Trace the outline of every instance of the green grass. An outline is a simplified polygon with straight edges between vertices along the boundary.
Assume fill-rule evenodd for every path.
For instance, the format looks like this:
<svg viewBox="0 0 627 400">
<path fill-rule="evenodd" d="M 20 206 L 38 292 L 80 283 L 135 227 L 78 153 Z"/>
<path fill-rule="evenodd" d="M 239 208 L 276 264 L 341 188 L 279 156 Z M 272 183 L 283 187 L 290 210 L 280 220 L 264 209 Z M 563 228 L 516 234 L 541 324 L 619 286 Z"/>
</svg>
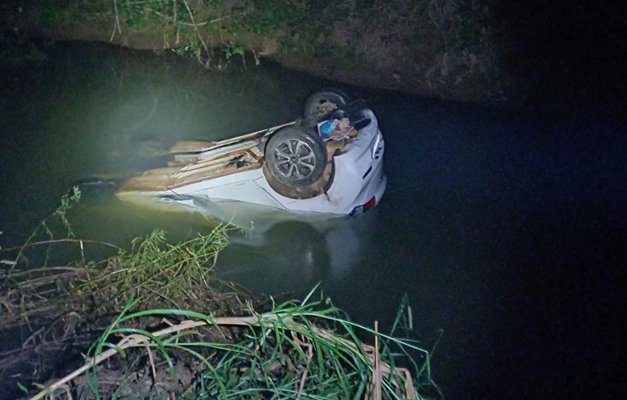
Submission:
<svg viewBox="0 0 627 400">
<path fill-rule="evenodd" d="M 27 332 L 20 347 L 6 350 L 0 357 L 0 373 L 2 377 L 21 376 L 15 383 L 34 398 L 113 399 L 131 398 L 236 399 L 417 399 L 431 387 L 430 354 L 412 340 L 399 338 L 396 333 L 413 329 L 411 308 L 403 302 L 390 333 L 380 332 L 375 320 L 371 328 L 355 324 L 315 288 L 303 301 L 261 301 L 241 289 L 217 279 L 211 274 L 219 253 L 228 243 L 229 226 L 220 225 L 207 234 L 191 237 L 179 243 L 168 243 L 165 232 L 157 230 L 144 237 L 133 240 L 129 250 L 74 237 L 68 213 L 81 196 L 76 188 L 64 196 L 58 208 L 38 226 L 22 247 L 1 250 L 7 267 L 0 272 L 0 333 Z M 44 247 L 46 259 L 62 246 L 79 247 L 81 257 L 63 264 L 44 265 L 39 268 L 25 268 L 30 252 Z M 87 244 L 107 246 L 114 254 L 102 260 L 88 260 L 83 250 Z M 32 375 L 15 374 L 34 361 Z M 34 382 L 50 381 L 45 388 L 35 389 Z M 54 237 L 57 231 L 64 232 L 64 237 Z M 59 371 L 59 359 L 64 360 Z"/>
<path fill-rule="evenodd" d="M 420 62 L 437 60 L 444 53 L 457 64 L 476 63 L 484 52 L 490 38 L 490 9 L 482 2 L 439 0 L 423 0 L 415 2 L 396 0 L 385 2 L 362 1 L 354 2 L 345 1 L 259 0 L 225 1 L 205 0 L 99 0 L 88 3 L 70 2 L 49 2 L 44 6 L 45 26 L 54 29 L 81 24 L 106 25 L 112 39 L 128 34 L 147 33 L 162 39 L 164 48 L 174 49 L 177 53 L 192 56 L 208 67 L 213 66 L 212 59 L 222 48 L 226 48 L 222 55 L 227 58 L 240 55 L 241 51 L 250 49 L 245 35 L 254 34 L 280 43 L 280 53 L 299 53 L 317 56 L 324 54 L 339 54 L 339 60 L 344 48 L 349 47 L 362 54 L 361 61 L 368 60 L 368 52 L 377 58 L 401 45 L 408 56 L 418 50 Z M 344 27 L 346 32 L 338 37 L 338 27 Z M 470 60 L 468 54 L 476 55 Z"/>
<path fill-rule="evenodd" d="M 338 309 L 321 300 L 313 301 L 309 297 L 302 302 L 289 302 L 276 305 L 268 312 L 260 313 L 250 310 L 246 316 L 222 317 L 177 309 L 155 309 L 131 312 L 137 301 L 132 299 L 90 348 L 84 365 L 53 384 L 32 399 L 39 398 L 83 374 L 88 374 L 83 395 L 95 398 L 124 397 L 124 384 L 131 386 L 140 380 L 147 391 L 133 394 L 154 398 L 165 395 L 181 398 L 236 399 L 283 398 L 323 399 L 336 398 L 369 398 L 379 390 L 381 399 L 420 398 L 419 387 L 430 383 L 428 363 L 428 353 L 409 340 L 402 340 L 350 322 Z M 105 362 L 118 368 L 123 364 L 142 358 L 143 363 L 134 363 L 144 378 L 128 378 L 112 381 L 99 378 Z M 407 362 L 409 351 L 419 354 L 423 361 L 422 368 L 415 364 L 409 369 L 397 366 L 397 361 L 403 357 Z M 195 376 L 186 387 L 180 387 L 178 373 L 188 373 L 180 364 L 196 365 Z M 154 319 L 168 321 L 162 329 L 137 328 Z M 377 349 L 360 341 L 364 335 L 377 342 Z"/>
</svg>

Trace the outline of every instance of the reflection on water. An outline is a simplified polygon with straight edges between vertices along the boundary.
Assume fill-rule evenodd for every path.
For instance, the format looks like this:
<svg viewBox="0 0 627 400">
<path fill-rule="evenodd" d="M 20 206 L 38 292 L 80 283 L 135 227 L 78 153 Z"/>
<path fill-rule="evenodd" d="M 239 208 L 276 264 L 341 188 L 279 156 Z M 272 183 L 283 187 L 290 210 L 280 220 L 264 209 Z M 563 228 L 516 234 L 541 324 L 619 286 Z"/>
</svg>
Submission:
<svg viewBox="0 0 627 400">
<path fill-rule="evenodd" d="M 350 284 L 346 279 L 354 268 L 358 268 L 364 258 L 376 224 L 377 212 L 373 211 L 358 218 L 340 218 L 328 220 L 267 220 L 256 219 L 253 230 L 244 237 L 232 236 L 232 245 L 221 254 L 217 272 L 221 278 L 239 282 L 255 292 L 273 294 L 288 292 L 294 297 L 302 298 L 316 285 L 321 282 L 332 282 Z"/>
<path fill-rule="evenodd" d="M 320 282 L 326 281 L 340 283 L 363 261 L 374 235 L 378 216 L 377 209 L 357 218 L 335 218 L 331 219 L 299 217 L 281 211 L 269 210 L 253 215 L 248 208 L 237 207 L 239 211 L 247 210 L 225 221 L 239 224 L 228 232 L 230 245 L 219 255 L 216 273 L 220 279 L 237 283 L 255 292 L 268 294 L 289 293 L 291 297 L 301 298 Z M 164 229 L 167 233 L 167 239 L 172 242 L 181 241 L 199 233 L 207 233 L 224 220 L 217 219 L 209 214 L 174 204 L 153 205 L 149 207 L 122 202 L 112 197 L 111 193 L 97 193 L 91 189 L 85 192 L 86 198 L 70 214 L 73 230 L 78 237 L 102 241 L 125 247 L 137 236 L 145 236 L 155 229 Z M 104 254 L 90 247 L 88 254 L 103 255 L 111 249 L 103 248 Z"/>
<path fill-rule="evenodd" d="M 325 294 L 358 321 L 370 325 L 377 319 L 386 330 L 403 295 L 407 293 L 414 311 L 414 320 L 422 345 L 431 346 L 440 329 L 446 330 L 433 359 L 434 377 L 451 399 L 561 398 L 625 392 L 624 387 L 613 390 L 612 382 L 622 382 L 624 354 L 619 326 L 624 317 L 621 292 L 627 258 L 626 235 L 627 165 L 624 161 L 627 133 L 623 127 L 504 112 L 364 90 L 386 137 L 387 192 L 377 209 L 358 218 L 329 221 L 303 221 L 275 217 L 254 219 L 252 233 L 232 233 L 232 245 L 219 256 L 218 275 L 266 293 L 292 292 L 298 298 L 320 281 Z M 285 122 L 300 113 L 301 101 L 310 92 L 326 83 L 267 64 L 244 71 L 233 69 L 224 74 L 204 71 L 193 62 L 97 45 L 60 44 L 43 68 L 4 77 L 0 116 L 2 172 L 0 176 L 0 228 L 3 247 L 21 241 L 38 220 L 54 209 L 59 197 L 72 183 L 93 176 L 115 177 L 154 165 L 170 142 L 180 139 L 217 139 Z M 78 236 L 123 244 L 158 227 L 166 230 L 171 241 L 209 230 L 216 222 L 198 213 L 165 213 L 118 202 L 106 191 L 90 191 L 90 197 L 70 216 Z"/>
</svg>

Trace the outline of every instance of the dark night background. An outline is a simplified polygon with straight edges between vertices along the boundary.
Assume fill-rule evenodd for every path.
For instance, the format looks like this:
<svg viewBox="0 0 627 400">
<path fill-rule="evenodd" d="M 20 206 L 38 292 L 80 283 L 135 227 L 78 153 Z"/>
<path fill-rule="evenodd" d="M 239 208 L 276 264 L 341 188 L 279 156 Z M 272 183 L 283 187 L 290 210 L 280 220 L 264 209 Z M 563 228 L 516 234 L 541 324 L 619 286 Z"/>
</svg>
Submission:
<svg viewBox="0 0 627 400">
<path fill-rule="evenodd" d="M 495 19 L 502 28 L 502 53 L 506 68 L 510 69 L 517 78 L 529 82 L 528 102 L 541 108 L 563 107 L 582 112 L 598 113 L 602 115 L 614 115 L 625 122 L 627 82 L 624 72 L 627 68 L 627 2 L 557 1 L 534 1 L 521 2 L 496 2 Z"/>
</svg>

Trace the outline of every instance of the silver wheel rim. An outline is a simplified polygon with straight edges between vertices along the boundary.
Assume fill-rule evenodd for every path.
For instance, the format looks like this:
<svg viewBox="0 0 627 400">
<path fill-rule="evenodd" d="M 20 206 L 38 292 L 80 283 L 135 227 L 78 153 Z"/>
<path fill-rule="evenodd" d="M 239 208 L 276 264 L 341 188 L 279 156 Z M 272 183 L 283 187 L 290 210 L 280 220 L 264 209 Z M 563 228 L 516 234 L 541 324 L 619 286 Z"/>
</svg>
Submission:
<svg viewBox="0 0 627 400">
<path fill-rule="evenodd" d="M 300 180 L 305 179 L 313 173 L 316 165 L 316 160 L 313 150 L 309 144 L 303 141 L 296 139 L 290 139 L 279 144 L 274 153 L 274 160 L 277 171 L 284 177 L 293 180 Z"/>
</svg>

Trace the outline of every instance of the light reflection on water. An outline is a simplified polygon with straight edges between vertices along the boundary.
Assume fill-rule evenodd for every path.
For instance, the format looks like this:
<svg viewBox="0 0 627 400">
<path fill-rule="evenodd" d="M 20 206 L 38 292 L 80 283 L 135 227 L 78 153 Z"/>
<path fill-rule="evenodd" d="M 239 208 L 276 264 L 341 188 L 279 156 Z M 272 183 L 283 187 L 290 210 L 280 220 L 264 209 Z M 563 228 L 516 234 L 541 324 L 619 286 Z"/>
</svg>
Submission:
<svg viewBox="0 0 627 400">
<path fill-rule="evenodd" d="M 78 237 L 87 237 L 125 247 L 134 237 L 147 235 L 153 229 L 164 229 L 167 233 L 167 240 L 174 242 L 184 240 L 199 233 L 207 234 L 221 222 L 236 222 L 240 228 L 233 227 L 228 233 L 230 245 L 219 256 L 216 271 L 217 278 L 234 282 L 260 294 L 290 294 L 290 298 L 303 298 L 314 286 L 323 281 L 340 283 L 349 277 L 354 268 L 358 268 L 375 233 L 379 213 L 375 210 L 357 218 L 346 217 L 333 219 L 297 217 L 285 212 L 264 210 L 260 213 L 252 214 L 249 207 L 237 207 L 232 219 L 220 221 L 203 212 L 189 210 L 172 204 L 150 207 L 122 202 L 117 199 L 89 197 L 71 213 L 73 229 Z"/>
<path fill-rule="evenodd" d="M 288 121 L 300 114 L 302 98 L 315 87 L 313 82 L 306 82 L 297 74 L 289 74 L 271 66 L 251 67 L 243 71 L 236 67 L 226 73 L 208 72 L 193 63 L 171 57 L 159 58 L 148 52 L 133 52 L 102 45 L 74 44 L 59 44 L 51 56 L 55 61 L 44 65 L 34 72 L 23 73 L 19 78 L 20 82 L 10 85 L 11 93 L 7 93 L 0 126 L 3 132 L 2 157 L 11 163 L 3 163 L 2 186 L 5 190 L 1 204 L 7 215 L 5 230 L 20 231 L 17 225 L 32 224 L 45 214 L 72 183 L 93 176 L 112 178 L 158 165 L 163 160 L 158 157 L 178 139 L 220 139 Z M 27 213 L 18 220 L 7 217 Z"/>
<path fill-rule="evenodd" d="M 58 200 L 72 184 L 98 178 L 115 181 L 138 171 L 162 165 L 168 148 L 177 140 L 194 139 L 217 140 L 289 121 L 300 115 L 304 98 L 325 83 L 265 63 L 258 67 L 235 66 L 225 73 L 206 71 L 193 62 L 174 57 L 157 57 L 149 52 L 136 52 L 98 44 L 60 43 L 49 57 L 54 61 L 19 76 L 23 83 L 13 86 L 3 105 L 1 127 L 5 132 L 2 156 L 12 161 L 2 168 L 2 228 L 6 245 L 19 243 L 37 223 L 56 207 Z M 359 249 L 365 242 L 367 236 L 363 221 L 303 222 L 279 222 L 270 214 L 255 218 L 255 226 L 250 236 L 232 233 L 232 246 L 221 254 L 217 272 L 222 278 L 237 280 L 258 292 L 289 292 L 298 298 L 322 280 L 343 275 L 361 260 Z M 200 215 L 186 212 L 168 213 L 125 204 L 112 197 L 110 187 L 84 186 L 84 200 L 70 216 L 77 237 L 85 237 L 125 246 L 135 237 L 146 235 L 155 228 L 165 229 L 171 241 L 183 239 L 198 232 L 208 232 L 217 222 Z"/>
<path fill-rule="evenodd" d="M 388 328 L 404 293 L 408 293 L 422 344 L 431 346 L 440 327 L 446 331 L 434 358 L 434 376 L 452 398 L 485 398 L 562 397 L 583 385 L 593 389 L 598 381 L 574 385 L 571 376 L 585 377 L 594 368 L 599 384 L 613 381 L 612 370 L 591 366 L 588 354 L 600 354 L 608 365 L 619 365 L 620 354 L 610 345 L 620 330 L 600 328 L 623 320 L 616 313 L 621 269 L 627 262 L 624 239 L 627 167 L 620 149 L 627 148 L 625 130 L 600 124 L 510 113 L 364 90 L 386 137 L 385 168 L 389 179 L 388 191 L 377 209 L 358 218 L 305 224 L 299 221 L 258 220 L 251 237 L 234 233 L 231 246 L 219 256 L 218 275 L 271 295 L 287 291 L 300 298 L 320 281 L 325 293 L 359 322 L 371 325 L 375 319 Z M 233 68 L 225 74 L 205 72 L 192 63 L 99 45 L 61 44 L 41 70 L 25 72 L 3 92 L 1 119 L 0 229 L 4 246 L 19 242 L 51 210 L 72 183 L 93 176 L 114 177 L 156 165 L 165 147 L 179 139 L 218 139 L 288 121 L 298 115 L 305 94 L 328 83 L 265 64 L 242 72 Z M 96 190 L 71 216 L 77 235 L 124 245 L 158 227 L 167 230 L 170 240 L 179 240 L 199 232 L 208 232 L 215 223 L 196 213 L 171 214 L 123 204 Z"/>
</svg>

